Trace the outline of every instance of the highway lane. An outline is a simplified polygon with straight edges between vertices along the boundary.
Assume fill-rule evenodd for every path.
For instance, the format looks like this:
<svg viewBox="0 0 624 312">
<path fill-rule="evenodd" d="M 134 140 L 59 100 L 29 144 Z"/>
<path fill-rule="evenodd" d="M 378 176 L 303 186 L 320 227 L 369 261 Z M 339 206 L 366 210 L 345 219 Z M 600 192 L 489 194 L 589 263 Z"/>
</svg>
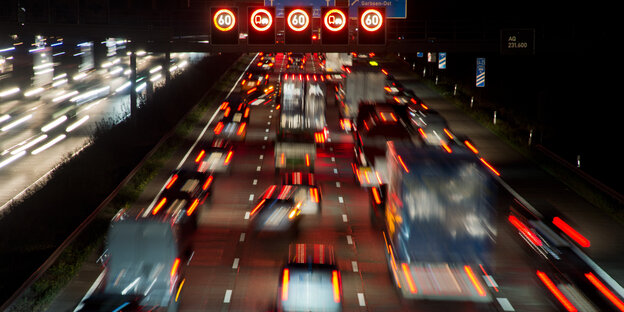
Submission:
<svg viewBox="0 0 624 312">
<path fill-rule="evenodd" d="M 336 255 L 343 279 L 343 305 L 345 311 L 437 311 L 444 310 L 465 311 L 559 311 L 561 307 L 536 278 L 536 269 L 544 270 L 545 263 L 520 239 L 517 231 L 506 219 L 514 199 L 503 188 L 499 189 L 497 229 L 497 243 L 494 248 L 491 281 L 488 290 L 495 299 L 491 304 L 481 305 L 466 303 L 407 301 L 400 299 L 390 278 L 385 258 L 383 237 L 380 231 L 370 225 L 368 195 L 355 183 L 351 167 L 352 155 L 352 138 L 339 130 L 337 112 L 331 100 L 328 104 L 327 117 L 331 141 L 317 151 L 316 172 L 323 193 L 323 210 L 319 218 L 306 218 L 302 220 L 300 234 L 293 240 L 297 242 L 332 244 L 336 249 Z M 213 186 L 213 198 L 201 208 L 200 226 L 193 238 L 194 252 L 184 270 L 186 278 L 180 296 L 180 311 L 260 311 L 272 309 L 276 302 L 279 273 L 287 255 L 288 245 L 293 239 L 286 237 L 253 237 L 249 231 L 247 217 L 255 201 L 268 186 L 279 182 L 274 172 L 273 144 L 278 116 L 274 103 L 253 107 L 246 142 L 238 145 L 233 160 L 231 174 L 216 177 Z M 150 183 L 151 194 L 143 194 L 144 198 L 154 198 L 159 187 L 165 184 L 169 176 L 165 173 Z M 208 142 L 213 135 L 209 130 L 202 139 Z M 199 146 L 189 154 L 194 155 L 199 152 Z M 163 172 L 168 172 L 175 167 L 170 166 Z M 136 205 L 147 205 L 145 200 Z M 276 64 L 282 64 L 283 60 L 278 59 Z"/>
<path fill-rule="evenodd" d="M 0 124 L 1 129 L 0 133 L 0 173 L 3 178 L 3 186 L 0 192 L 0 211 L 6 209 L 11 202 L 18 199 L 32 187 L 45 179 L 50 172 L 67 158 L 78 152 L 88 144 L 91 137 L 100 122 L 111 123 L 119 122 L 129 115 L 128 74 L 126 66 L 130 61 L 126 55 L 108 59 L 116 60 L 113 65 L 93 70 L 84 78 L 75 79 L 63 73 L 59 73 L 62 64 L 56 64 L 57 70 L 55 77 L 61 77 L 42 87 L 45 91 L 16 100 L 4 101 L 0 103 L 0 115 L 7 116 Z M 145 77 L 137 86 L 150 79 L 159 78 L 152 83 L 157 85 L 165 83 L 161 70 L 153 70 L 162 62 L 161 57 L 142 53 L 137 59 L 137 77 Z M 93 98 L 87 99 L 76 108 L 74 118 L 70 111 L 63 111 L 62 106 L 66 106 L 68 100 L 90 92 L 95 93 Z M 186 64 L 197 60 L 197 56 L 186 54 L 173 54 L 173 65 Z M 69 81 L 57 86 L 53 86 L 57 82 L 65 79 Z M 182 71 L 181 67 L 172 71 L 174 75 Z M 12 123 L 23 119 L 24 121 L 9 127 Z M 55 128 L 51 128 L 55 121 L 59 121 Z M 139 92 L 144 96 L 146 91 Z M 21 90 L 26 93 L 30 90 Z"/>
</svg>

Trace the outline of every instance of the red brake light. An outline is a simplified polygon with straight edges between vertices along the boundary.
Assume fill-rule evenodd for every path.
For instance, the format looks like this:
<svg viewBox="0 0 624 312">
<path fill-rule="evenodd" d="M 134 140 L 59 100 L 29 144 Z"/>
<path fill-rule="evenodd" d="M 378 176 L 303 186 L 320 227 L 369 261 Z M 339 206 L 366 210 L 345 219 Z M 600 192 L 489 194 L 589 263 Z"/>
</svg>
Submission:
<svg viewBox="0 0 624 312">
<path fill-rule="evenodd" d="M 397 157 L 401 165 L 405 171 L 406 172 L 410 173 L 409 172 L 409 171 L 404 162 L 403 161 L 402 157 L 399 154 Z"/>
<path fill-rule="evenodd" d="M 414 283 L 413 278 L 410 271 L 408 264 L 404 263 L 402 263 L 401 266 L 408 284 L 409 289 L 411 293 L 417 293 L 417 290 Z"/>
<path fill-rule="evenodd" d="M 205 154 L 205 150 L 201 150 L 197 157 L 196 156 L 195 163 L 199 163 L 202 159 Z"/>
<path fill-rule="evenodd" d="M 214 133 L 218 135 L 219 134 L 220 134 L 224 127 L 224 126 L 223 122 L 217 122 L 219 123 L 215 126 Z"/>
<path fill-rule="evenodd" d="M 152 211 L 152 214 L 155 215 L 159 212 L 162 207 L 163 207 L 167 200 L 166 197 L 163 197 L 155 207 Z"/>
<path fill-rule="evenodd" d="M 543 272 L 538 270 L 537 274 L 539 278 L 551 292 L 561 303 L 566 309 L 567 311 L 574 312 L 578 310 L 574 307 L 574 306 L 557 287 L 547 275 Z"/>
<path fill-rule="evenodd" d="M 246 128 L 246 124 L 244 121 L 239 127 L 238 132 L 237 130 L 237 135 L 241 136 L 244 132 L 245 126 Z"/>
<path fill-rule="evenodd" d="M 251 94 L 251 93 L 256 91 L 258 89 L 255 87 L 253 88 L 248 90 L 247 93 L 247 94 Z"/>
<path fill-rule="evenodd" d="M 190 216 L 195 210 L 199 204 L 199 199 L 195 199 L 192 203 L 187 211 L 187 216 Z"/>
<path fill-rule="evenodd" d="M 165 189 L 169 189 L 175 182 L 178 178 L 178 175 L 176 174 L 174 174 L 170 179 L 165 188 Z"/>
<path fill-rule="evenodd" d="M 590 241 L 582 235 L 575 230 L 569 225 L 564 221 L 558 217 L 554 217 L 553 221 L 553 224 L 563 231 L 563 232 L 571 238 L 581 246 L 584 247 L 590 247 Z"/>
<path fill-rule="evenodd" d="M 466 265 L 465 264 L 464 269 L 465 271 L 469 277 L 473 285 L 481 297 L 486 296 L 486 293 L 477 279 L 475 275 L 470 266 Z"/>
<path fill-rule="evenodd" d="M 249 116 L 250 108 L 248 107 L 247 107 L 244 114 L 244 118 L 250 117 Z"/>
<path fill-rule="evenodd" d="M 340 282 L 339 273 L 337 270 L 333 270 L 332 273 L 332 279 L 334 302 L 339 303 L 340 301 Z"/>
<path fill-rule="evenodd" d="M 223 116 L 225 117 L 228 117 L 231 110 L 231 109 L 229 106 L 225 109 L 224 114 Z"/>
<path fill-rule="evenodd" d="M 372 190 L 373 195 L 375 202 L 377 205 L 381 204 L 381 200 L 380 195 L 376 187 L 373 187 Z"/>
<path fill-rule="evenodd" d="M 516 217 L 512 215 L 510 215 L 508 219 L 514 226 L 535 245 L 538 246 L 542 246 L 542 243 L 540 239 L 536 235 L 533 231 L 532 231 L 523 223 Z"/>
<path fill-rule="evenodd" d="M 210 185 L 211 184 L 213 180 L 213 176 L 209 176 L 205 182 L 202 187 L 203 190 L 207 190 Z"/>
<path fill-rule="evenodd" d="M 224 161 L 224 165 L 228 165 L 230 163 L 232 155 L 233 155 L 233 151 L 229 151 Z"/>
<path fill-rule="evenodd" d="M 464 143 L 474 154 L 478 154 L 478 150 L 467 140 L 465 140 Z"/>
<path fill-rule="evenodd" d="M 180 263 L 180 258 L 176 258 L 172 266 L 170 276 L 173 277 L 174 277 L 175 273 L 176 273 Z"/>
<path fill-rule="evenodd" d="M 314 202 L 318 203 L 319 202 L 318 189 L 316 188 L 311 188 L 310 191 L 310 196 L 313 198 Z"/>
<path fill-rule="evenodd" d="M 494 173 L 498 176 L 500 176 L 500 173 L 498 171 L 493 168 L 493 166 L 488 163 L 485 159 L 481 158 L 480 157 L 480 161 L 484 164 Z"/>
<path fill-rule="evenodd" d="M 615 295 L 601 282 L 596 278 L 594 274 L 590 272 L 591 273 L 586 273 L 585 276 L 594 286 L 598 288 L 598 290 L 610 300 L 620 311 L 624 311 L 624 302 L 623 302 Z"/>
<path fill-rule="evenodd" d="M 289 271 L 288 269 L 284 269 L 283 273 L 282 288 L 282 292 L 281 297 L 282 301 L 287 301 L 288 299 L 289 275 Z"/>
</svg>

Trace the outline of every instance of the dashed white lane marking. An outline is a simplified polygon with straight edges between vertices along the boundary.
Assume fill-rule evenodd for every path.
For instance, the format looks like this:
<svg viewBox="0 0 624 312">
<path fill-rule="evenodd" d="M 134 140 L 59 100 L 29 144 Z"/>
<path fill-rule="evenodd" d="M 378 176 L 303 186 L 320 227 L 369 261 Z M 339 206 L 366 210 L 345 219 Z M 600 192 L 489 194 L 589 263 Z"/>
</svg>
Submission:
<svg viewBox="0 0 624 312">
<path fill-rule="evenodd" d="M 249 197 L 249 201 L 253 201 L 254 197 L 254 194 L 250 194 Z"/>
<path fill-rule="evenodd" d="M 245 214 L 244 219 L 247 220 L 250 218 L 250 213 L 248 210 Z"/>
<path fill-rule="evenodd" d="M 334 162 L 335 162 L 335 157 L 331 157 L 331 161 Z"/>
<path fill-rule="evenodd" d="M 244 242 L 246 233 L 241 233 L 239 238 L 239 242 Z"/>
<path fill-rule="evenodd" d="M 233 262 L 232 269 L 237 269 L 238 267 L 239 262 L 239 258 L 235 258 Z"/>
<path fill-rule="evenodd" d="M 258 180 L 256 179 L 254 179 L 252 183 L 253 185 L 257 185 Z"/>
<path fill-rule="evenodd" d="M 259 159 L 262 160 L 264 157 L 264 155 L 259 155 Z"/>
<path fill-rule="evenodd" d="M 333 151 L 333 147 L 330 147 L 329 150 L 332 151 Z"/>
<path fill-rule="evenodd" d="M 363 293 L 357 293 L 358 300 L 359 306 L 366 306 L 365 302 L 364 295 Z"/>
<path fill-rule="evenodd" d="M 265 137 L 263 138 L 265 141 L 269 139 L 268 138 L 267 136 L 263 136 Z"/>
<path fill-rule="evenodd" d="M 335 174 L 338 174 L 338 172 L 337 168 L 334 168 L 333 171 Z"/>
<path fill-rule="evenodd" d="M 507 298 L 496 298 L 499 304 L 500 304 L 504 311 L 515 311 L 515 310 Z"/>
<path fill-rule="evenodd" d="M 339 203 L 344 203 L 343 197 L 341 196 L 339 196 L 338 199 Z"/>
<path fill-rule="evenodd" d="M 482 275 L 483 279 L 485 280 L 486 284 L 488 287 L 497 288 L 498 286 L 498 285 L 494 279 L 491 275 Z"/>
<path fill-rule="evenodd" d="M 266 132 L 268 133 L 269 132 L 269 128 L 266 128 L 265 131 Z"/>
<path fill-rule="evenodd" d="M 261 166 L 257 166 L 256 171 L 261 171 Z"/>
<path fill-rule="evenodd" d="M 348 218 L 346 214 L 342 214 L 342 218 L 343 222 L 346 222 L 344 223 L 348 222 Z"/>
<path fill-rule="evenodd" d="M 270 111 L 272 114 L 273 110 L 273 109 L 271 109 Z"/>
<path fill-rule="evenodd" d="M 331 138 L 328 138 L 328 142 L 332 142 Z"/>
<path fill-rule="evenodd" d="M 272 118 L 272 115 L 267 116 L 270 118 Z"/>
<path fill-rule="evenodd" d="M 353 243 L 351 235 L 348 235 L 346 236 L 348 244 L 350 245 L 354 244 Z"/>
<path fill-rule="evenodd" d="M 336 182 L 336 187 L 338 188 L 342 187 L 341 186 L 340 182 Z"/>
<path fill-rule="evenodd" d="M 351 261 L 353 272 L 358 272 L 358 265 L 356 261 Z"/>
<path fill-rule="evenodd" d="M 227 289 L 225 294 L 223 302 L 226 303 L 230 303 L 232 292 L 232 290 L 231 289 Z"/>
</svg>

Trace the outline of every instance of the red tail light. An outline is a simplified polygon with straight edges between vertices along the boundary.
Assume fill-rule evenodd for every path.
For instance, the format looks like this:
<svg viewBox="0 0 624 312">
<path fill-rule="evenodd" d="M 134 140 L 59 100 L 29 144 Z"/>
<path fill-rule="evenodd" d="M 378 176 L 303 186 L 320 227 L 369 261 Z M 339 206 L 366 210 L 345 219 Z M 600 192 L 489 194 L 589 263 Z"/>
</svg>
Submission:
<svg viewBox="0 0 624 312">
<path fill-rule="evenodd" d="M 273 185 L 269 187 L 266 192 L 264 197 L 263 198 L 265 199 L 270 198 L 271 194 L 272 195 L 276 188 L 276 185 Z"/>
<path fill-rule="evenodd" d="M 538 277 L 551 292 L 561 303 L 565 307 L 567 311 L 572 312 L 578 311 L 574 306 L 557 287 L 552 281 L 545 273 L 538 270 L 537 273 Z"/>
<path fill-rule="evenodd" d="M 443 148 L 443 149 L 449 153 L 452 153 L 452 151 L 448 145 L 442 141 L 441 140 L 441 144 Z"/>
<path fill-rule="evenodd" d="M 230 163 L 232 155 L 233 155 L 233 151 L 229 151 L 224 161 L 224 165 L 228 165 Z"/>
<path fill-rule="evenodd" d="M 444 131 L 446 134 L 450 139 L 454 139 L 453 135 L 452 135 L 448 129 L 444 128 Z"/>
<path fill-rule="evenodd" d="M 275 109 L 278 110 L 279 110 L 281 106 L 282 105 L 278 104 Z"/>
<path fill-rule="evenodd" d="M 319 202 L 318 189 L 316 188 L 311 188 L 310 191 L 310 195 L 313 200 L 317 203 Z"/>
<path fill-rule="evenodd" d="M 488 163 L 485 159 L 481 158 L 480 157 L 480 161 L 488 167 L 492 172 L 498 176 L 500 176 L 500 174 L 497 170 L 493 168 L 493 166 Z"/>
<path fill-rule="evenodd" d="M 402 157 L 399 154 L 397 157 L 401 165 L 405 171 L 405 172 L 409 173 L 409 171 L 404 162 L 403 161 Z"/>
<path fill-rule="evenodd" d="M 594 286 L 598 288 L 599 291 L 621 311 L 624 311 L 624 303 L 599 280 L 598 280 L 594 274 L 590 272 L 591 273 L 586 273 L 585 276 Z"/>
<path fill-rule="evenodd" d="M 214 133 L 218 135 L 219 134 L 220 134 L 224 127 L 224 126 L 223 122 L 217 122 L 219 123 L 215 126 Z"/>
<path fill-rule="evenodd" d="M 170 179 L 166 186 L 165 185 L 165 189 L 169 189 L 175 182 L 178 178 L 178 175 L 176 174 L 174 174 Z"/>
<path fill-rule="evenodd" d="M 477 279 L 475 275 L 470 266 L 466 265 L 465 264 L 464 269 L 471 281 L 473 285 L 477 291 L 480 297 L 481 296 L 486 296 L 486 292 L 485 291 Z"/>
<path fill-rule="evenodd" d="M 306 166 L 309 167 L 310 165 L 309 155 L 307 153 L 305 156 Z"/>
<path fill-rule="evenodd" d="M 385 69 L 381 69 L 382 73 L 385 73 L 383 74 L 388 75 L 388 73 Z"/>
<path fill-rule="evenodd" d="M 408 264 L 404 263 L 402 263 L 402 269 L 403 271 L 408 284 L 409 289 L 411 293 L 417 293 L 417 289 L 416 289 L 414 281 L 409 268 Z"/>
<path fill-rule="evenodd" d="M 421 103 L 421 107 L 426 110 L 430 109 L 423 103 Z"/>
<path fill-rule="evenodd" d="M 254 208 L 250 213 L 250 215 L 253 215 L 263 204 L 266 200 L 267 199 L 262 199 Z"/>
<path fill-rule="evenodd" d="M 209 176 L 206 180 L 202 187 L 202 190 L 207 190 L 210 185 L 211 184 L 213 180 L 213 176 Z"/>
<path fill-rule="evenodd" d="M 222 103 L 220 108 L 221 110 L 225 110 L 228 106 L 229 104 L 229 102 L 225 101 L 227 102 L 224 102 Z M 243 82 L 244 84 L 244 79 Z"/>
<path fill-rule="evenodd" d="M 180 263 L 180 258 L 176 258 L 172 266 L 170 274 L 171 277 L 174 277 L 176 273 Z"/>
<path fill-rule="evenodd" d="M 515 227 L 536 246 L 542 246 L 542 243 L 538 236 L 532 231 L 523 223 L 516 217 L 512 215 L 511 214 L 508 218 L 508 219 L 512 224 Z"/>
<path fill-rule="evenodd" d="M 258 89 L 255 87 L 253 88 L 248 90 L 247 93 L 247 94 L 251 94 L 251 93 L 256 91 Z"/>
<path fill-rule="evenodd" d="M 201 150 L 197 157 L 196 156 L 195 163 L 199 163 L 202 159 L 205 154 L 205 150 Z"/>
<path fill-rule="evenodd" d="M 244 132 L 245 126 L 246 128 L 246 124 L 244 121 L 239 127 L 238 132 L 237 130 L 237 135 L 241 136 Z"/>
<path fill-rule="evenodd" d="M 581 246 L 584 247 L 590 247 L 590 241 L 582 235 L 575 230 L 569 225 L 564 221 L 558 217 L 554 217 L 553 221 L 553 224 L 563 231 L 563 232 L 571 238 Z"/>
<path fill-rule="evenodd" d="M 152 214 L 155 215 L 159 212 L 162 207 L 163 207 L 167 200 L 166 197 L 163 197 L 155 207 L 152 211 Z"/>
<path fill-rule="evenodd" d="M 231 108 L 229 107 L 227 107 L 224 112 L 224 116 L 223 114 L 224 117 L 228 117 L 231 110 Z"/>
<path fill-rule="evenodd" d="M 419 128 L 418 131 L 423 138 L 426 139 L 427 137 L 427 136 L 423 129 L 421 128 Z"/>
<path fill-rule="evenodd" d="M 474 154 L 478 154 L 478 150 L 467 140 L 465 140 L 464 143 Z"/>
<path fill-rule="evenodd" d="M 248 118 L 249 116 L 250 109 L 251 108 L 247 107 L 244 114 L 244 118 Z"/>
<path fill-rule="evenodd" d="M 334 302 L 339 303 L 340 301 L 340 279 L 339 272 L 336 270 L 333 270 L 332 273 L 333 296 Z"/>
<path fill-rule="evenodd" d="M 199 204 L 199 199 L 195 199 L 192 203 L 187 211 L 187 216 L 191 216 L 192 214 L 195 210 Z"/>
<path fill-rule="evenodd" d="M 377 205 L 381 204 L 381 200 L 380 195 L 376 187 L 373 187 L 372 190 L 373 195 L 375 202 Z"/>
<path fill-rule="evenodd" d="M 283 273 L 282 288 L 282 292 L 281 297 L 282 301 L 287 301 L 288 299 L 289 275 L 289 271 L 288 269 L 284 269 Z"/>
</svg>

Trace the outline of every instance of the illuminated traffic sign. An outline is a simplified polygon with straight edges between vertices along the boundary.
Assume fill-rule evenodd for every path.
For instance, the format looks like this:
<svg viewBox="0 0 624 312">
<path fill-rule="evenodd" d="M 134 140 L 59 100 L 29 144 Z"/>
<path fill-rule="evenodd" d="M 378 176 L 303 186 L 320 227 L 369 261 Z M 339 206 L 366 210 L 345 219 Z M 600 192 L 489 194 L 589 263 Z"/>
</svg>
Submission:
<svg viewBox="0 0 624 312">
<path fill-rule="evenodd" d="M 285 21 L 286 25 L 285 30 L 285 44 L 311 44 L 312 40 L 312 29 L 311 25 L 312 7 L 285 7 Z"/>
<path fill-rule="evenodd" d="M 358 8 L 358 23 L 359 27 L 358 32 L 358 44 L 368 44 L 381 45 L 385 44 L 386 39 L 385 7 L 375 7 L 371 8 L 363 7 Z"/>
<path fill-rule="evenodd" d="M 275 44 L 275 7 L 249 7 L 248 10 L 248 44 Z"/>
<path fill-rule="evenodd" d="M 238 12 L 238 8 L 211 8 L 211 30 L 212 44 L 238 44 L 239 35 L 237 19 Z"/>
<path fill-rule="evenodd" d="M 322 44 L 348 44 L 348 8 L 326 7 L 321 7 L 321 40 Z"/>
</svg>

